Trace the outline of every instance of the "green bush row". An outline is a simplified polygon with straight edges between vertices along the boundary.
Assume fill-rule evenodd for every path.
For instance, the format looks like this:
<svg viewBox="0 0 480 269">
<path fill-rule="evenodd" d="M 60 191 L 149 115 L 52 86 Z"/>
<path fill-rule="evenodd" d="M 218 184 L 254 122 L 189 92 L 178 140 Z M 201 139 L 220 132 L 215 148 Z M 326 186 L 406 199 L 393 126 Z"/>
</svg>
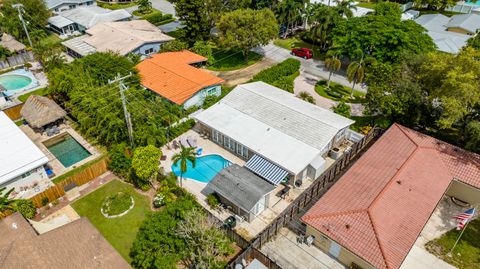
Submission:
<svg viewBox="0 0 480 269">
<path fill-rule="evenodd" d="M 172 16 L 171 14 L 162 14 L 162 13 L 158 11 L 159 12 L 154 12 L 150 14 L 143 16 L 143 20 L 144 19 L 155 25 L 161 25 L 175 20 Z"/>
<path fill-rule="evenodd" d="M 293 82 L 295 78 L 299 75 L 300 61 L 296 59 L 288 59 L 276 65 L 262 71 L 253 77 L 252 81 L 262 81 L 292 93 L 294 87 Z"/>
</svg>

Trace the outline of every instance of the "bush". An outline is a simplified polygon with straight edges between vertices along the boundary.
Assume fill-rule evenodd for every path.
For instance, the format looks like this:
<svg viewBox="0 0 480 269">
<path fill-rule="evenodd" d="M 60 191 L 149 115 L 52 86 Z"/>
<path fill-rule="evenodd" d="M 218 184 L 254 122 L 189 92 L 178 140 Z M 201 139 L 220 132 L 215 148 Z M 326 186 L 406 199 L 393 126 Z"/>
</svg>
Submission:
<svg viewBox="0 0 480 269">
<path fill-rule="evenodd" d="M 109 149 L 108 153 L 110 161 L 109 160 L 108 166 L 109 170 L 120 176 L 125 178 L 128 176 L 130 169 L 132 160 L 131 156 L 130 149 L 125 143 L 121 143 L 113 146 Z"/>
<path fill-rule="evenodd" d="M 28 219 L 32 219 L 36 214 L 36 210 L 35 206 L 31 200 L 28 200 L 22 199 L 15 202 L 15 210 L 21 213 L 24 217 Z M 47 200 L 48 202 L 48 197 Z M 43 204 L 43 199 L 42 202 Z"/>
<path fill-rule="evenodd" d="M 293 82 L 295 78 L 299 75 L 300 61 L 296 59 L 288 59 L 276 65 L 262 71 L 255 75 L 251 81 L 262 81 L 287 91 L 293 93 Z"/>
<path fill-rule="evenodd" d="M 213 209 L 217 208 L 219 206 L 220 202 L 218 196 L 214 193 L 207 195 L 207 204 Z"/>
<path fill-rule="evenodd" d="M 190 119 L 186 121 L 175 126 L 170 129 L 170 137 L 172 138 L 177 137 L 191 129 L 195 124 L 195 121 L 192 119 Z"/>
<path fill-rule="evenodd" d="M 45 198 L 42 198 L 41 202 L 42 206 L 46 206 L 49 202 L 49 198 L 47 197 L 43 197 Z"/>
<path fill-rule="evenodd" d="M 337 106 L 333 107 L 333 111 L 338 114 L 348 118 L 350 118 L 351 114 L 351 108 L 349 105 L 342 101 Z"/>
<path fill-rule="evenodd" d="M 191 49 L 194 52 L 207 58 L 208 59 L 207 61 L 208 65 L 213 65 L 215 62 L 215 60 L 212 53 L 212 46 L 209 42 L 203 41 L 197 41 Z"/>
<path fill-rule="evenodd" d="M 144 15 L 142 18 L 153 24 L 158 26 L 159 25 L 165 24 L 174 20 L 174 19 L 171 14 L 163 14 L 159 11 L 151 13 Z"/>
<path fill-rule="evenodd" d="M 188 44 L 177 39 L 175 40 L 174 40 L 162 45 L 161 48 L 161 52 L 169 52 L 180 51 L 188 49 Z"/>
<path fill-rule="evenodd" d="M 106 197 L 102 205 L 102 212 L 110 216 L 112 216 L 120 214 L 128 210 L 132 205 L 132 196 L 128 193 L 123 192 L 119 192 L 111 196 Z"/>
</svg>

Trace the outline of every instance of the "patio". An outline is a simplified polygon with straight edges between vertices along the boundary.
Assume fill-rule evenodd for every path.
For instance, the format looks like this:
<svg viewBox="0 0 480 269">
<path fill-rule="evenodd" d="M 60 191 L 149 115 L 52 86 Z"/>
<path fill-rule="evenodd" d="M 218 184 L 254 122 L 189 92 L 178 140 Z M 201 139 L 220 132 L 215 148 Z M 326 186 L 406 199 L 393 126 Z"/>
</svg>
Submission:
<svg viewBox="0 0 480 269">
<path fill-rule="evenodd" d="M 251 222 L 238 222 L 234 230 L 248 241 L 260 233 L 274 219 L 282 212 L 286 209 L 288 205 L 292 202 L 307 188 L 314 182 L 310 179 L 306 179 L 300 188 L 291 187 L 289 193 L 283 198 L 278 194 L 286 187 L 280 184 L 273 191 L 270 196 L 270 207 L 267 208 Z M 207 138 L 201 137 L 195 128 L 174 139 L 178 141 L 188 137 L 197 141 L 197 146 L 203 149 L 202 156 L 212 154 L 216 154 L 220 155 L 226 159 L 241 166 L 246 162 Z M 234 213 L 224 209 L 211 209 L 206 200 L 209 193 L 206 189 L 207 184 L 193 179 L 183 179 L 183 187 L 196 196 L 199 203 L 206 209 L 220 220 L 225 220 Z M 173 149 L 171 144 L 166 145 L 161 149 L 164 157 L 160 165 L 166 173 L 171 172 L 172 163 L 171 159 L 174 154 L 180 151 L 180 149 Z M 328 157 L 326 164 L 326 169 L 336 161 Z"/>
<path fill-rule="evenodd" d="M 91 145 L 66 122 L 59 125 L 60 133 L 56 135 L 52 136 L 47 136 L 46 132 L 39 133 L 35 131 L 27 125 L 23 125 L 19 126 L 20 128 L 35 144 L 49 159 L 48 165 L 50 166 L 56 176 L 49 179 L 52 180 L 57 176 L 61 175 L 77 167 L 101 156 L 101 153 L 97 150 Z M 44 142 L 56 137 L 59 137 L 68 133 L 71 136 L 88 151 L 91 155 L 69 167 L 64 167 L 57 157 L 52 154 L 45 145 Z"/>
</svg>

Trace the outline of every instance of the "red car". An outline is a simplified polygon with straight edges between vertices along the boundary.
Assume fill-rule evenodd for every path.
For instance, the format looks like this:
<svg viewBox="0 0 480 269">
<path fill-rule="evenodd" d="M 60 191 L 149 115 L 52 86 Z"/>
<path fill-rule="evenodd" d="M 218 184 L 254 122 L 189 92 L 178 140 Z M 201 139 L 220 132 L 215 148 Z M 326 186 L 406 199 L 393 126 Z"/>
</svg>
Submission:
<svg viewBox="0 0 480 269">
<path fill-rule="evenodd" d="M 313 57 L 313 51 L 311 49 L 305 48 L 294 48 L 293 50 L 292 48 L 291 54 L 296 56 L 301 57 L 305 59 L 309 59 Z"/>
</svg>

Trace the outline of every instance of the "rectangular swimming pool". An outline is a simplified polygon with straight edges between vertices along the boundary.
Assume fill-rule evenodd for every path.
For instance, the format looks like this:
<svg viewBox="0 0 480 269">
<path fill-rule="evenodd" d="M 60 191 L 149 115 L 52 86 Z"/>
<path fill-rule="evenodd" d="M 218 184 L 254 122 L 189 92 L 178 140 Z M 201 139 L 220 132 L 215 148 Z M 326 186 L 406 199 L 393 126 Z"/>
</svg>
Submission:
<svg viewBox="0 0 480 269">
<path fill-rule="evenodd" d="M 47 148 L 62 164 L 66 168 L 71 166 L 92 155 L 88 150 L 87 150 L 77 141 L 70 135 L 70 134 L 67 133 L 43 142 Z"/>
</svg>

